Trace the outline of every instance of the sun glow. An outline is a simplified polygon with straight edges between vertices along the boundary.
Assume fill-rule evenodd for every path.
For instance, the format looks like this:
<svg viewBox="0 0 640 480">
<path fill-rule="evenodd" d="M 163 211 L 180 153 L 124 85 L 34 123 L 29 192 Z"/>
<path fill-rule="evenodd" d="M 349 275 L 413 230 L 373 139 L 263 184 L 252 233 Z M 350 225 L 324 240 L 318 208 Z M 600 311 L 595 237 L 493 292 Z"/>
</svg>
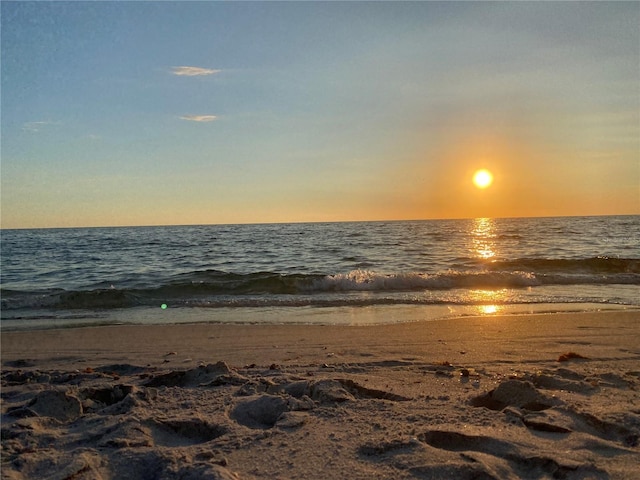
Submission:
<svg viewBox="0 0 640 480">
<path fill-rule="evenodd" d="M 491 172 L 485 169 L 480 169 L 475 172 L 473 176 L 473 182 L 475 186 L 481 189 L 485 189 L 491 185 L 493 181 L 493 176 Z"/>
</svg>

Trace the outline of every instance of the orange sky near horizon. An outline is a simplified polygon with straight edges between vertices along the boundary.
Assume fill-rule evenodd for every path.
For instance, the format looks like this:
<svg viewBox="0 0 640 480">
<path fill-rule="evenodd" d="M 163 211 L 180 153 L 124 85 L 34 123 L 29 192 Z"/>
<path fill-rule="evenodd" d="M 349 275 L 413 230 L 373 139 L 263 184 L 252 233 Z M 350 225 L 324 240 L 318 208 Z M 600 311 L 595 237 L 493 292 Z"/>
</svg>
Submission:
<svg viewBox="0 0 640 480">
<path fill-rule="evenodd" d="M 1 228 L 261 223 L 640 214 L 640 2 L 475 2 L 304 2 L 298 3 L 171 2 L 2 2 L 2 115 Z M 480 167 L 493 172 L 492 186 L 478 190 L 471 178 Z"/>
</svg>

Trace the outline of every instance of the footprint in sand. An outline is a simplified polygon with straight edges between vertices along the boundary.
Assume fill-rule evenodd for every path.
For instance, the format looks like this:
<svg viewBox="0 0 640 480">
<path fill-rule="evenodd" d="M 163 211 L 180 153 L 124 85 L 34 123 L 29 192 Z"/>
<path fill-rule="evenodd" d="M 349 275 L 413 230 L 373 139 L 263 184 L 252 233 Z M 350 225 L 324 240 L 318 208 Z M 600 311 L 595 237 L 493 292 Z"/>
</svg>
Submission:
<svg viewBox="0 0 640 480">
<path fill-rule="evenodd" d="M 230 429 L 223 425 L 212 423 L 197 417 L 179 418 L 167 420 L 152 419 L 144 423 L 150 430 L 155 445 L 170 447 L 186 446 L 204 443 L 214 440 L 228 433 Z"/>
<path fill-rule="evenodd" d="M 570 473 L 577 478 L 608 478 L 607 473 L 589 463 L 582 463 L 562 458 L 553 458 L 549 456 L 531 454 L 523 451 L 514 444 L 488 436 L 480 435 L 468 435 L 453 431 L 431 430 L 418 436 L 420 440 L 435 448 L 455 452 L 460 452 L 463 459 L 474 462 L 482 461 L 473 457 L 473 452 L 494 457 L 498 460 L 497 466 L 504 460 L 518 479 L 533 472 L 539 472 L 541 476 L 555 478 L 566 478 Z M 486 476 L 473 476 L 468 478 L 498 478 L 483 472 Z M 490 464 L 494 462 L 484 460 Z"/>
</svg>

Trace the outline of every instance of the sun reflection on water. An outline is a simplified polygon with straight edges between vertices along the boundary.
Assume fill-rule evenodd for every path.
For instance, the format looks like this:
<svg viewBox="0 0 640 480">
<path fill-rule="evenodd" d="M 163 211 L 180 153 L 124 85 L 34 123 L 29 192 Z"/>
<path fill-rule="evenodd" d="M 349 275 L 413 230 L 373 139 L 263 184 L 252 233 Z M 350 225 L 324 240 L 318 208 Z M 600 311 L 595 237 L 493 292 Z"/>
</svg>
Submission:
<svg viewBox="0 0 640 480">
<path fill-rule="evenodd" d="M 501 309 L 499 306 L 495 305 L 480 305 L 479 307 L 478 305 L 479 312 L 482 314 L 489 315 L 498 313 Z"/>
<path fill-rule="evenodd" d="M 472 258 L 480 261 L 481 264 L 489 263 L 497 259 L 499 254 L 498 235 L 496 231 L 496 224 L 494 219 L 488 218 L 475 218 L 472 223 L 469 232 L 469 250 Z M 507 289 L 477 289 L 469 291 L 467 300 L 480 315 L 493 315 L 501 313 L 504 309 L 504 304 L 508 294 Z"/>
<path fill-rule="evenodd" d="M 475 309 L 477 309 L 478 314 L 485 315 L 492 315 L 501 313 L 504 309 L 503 303 L 507 295 L 506 289 L 501 289 L 499 290 L 473 290 L 469 292 L 469 303 L 473 304 Z"/>
<path fill-rule="evenodd" d="M 478 218 L 473 220 L 473 224 L 470 233 L 471 243 L 470 248 L 475 257 L 487 260 L 494 258 L 497 253 L 497 246 L 495 240 L 496 237 L 494 220 L 490 218 Z"/>
</svg>

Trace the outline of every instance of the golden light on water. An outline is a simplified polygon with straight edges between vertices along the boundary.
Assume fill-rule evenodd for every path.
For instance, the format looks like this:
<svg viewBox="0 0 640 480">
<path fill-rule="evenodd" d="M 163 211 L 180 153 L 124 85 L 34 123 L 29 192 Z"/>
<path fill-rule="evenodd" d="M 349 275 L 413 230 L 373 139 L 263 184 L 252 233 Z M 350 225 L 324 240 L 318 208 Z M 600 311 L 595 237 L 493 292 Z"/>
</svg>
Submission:
<svg viewBox="0 0 640 480">
<path fill-rule="evenodd" d="M 481 314 L 489 315 L 498 313 L 500 309 L 501 308 L 497 305 L 479 305 L 478 308 Z"/>
<path fill-rule="evenodd" d="M 472 290 L 469 294 L 469 300 L 475 304 L 474 309 L 477 309 L 477 313 L 481 315 L 491 315 L 498 314 L 503 311 L 504 308 L 501 304 L 506 296 L 504 288 L 499 290 Z"/>
<path fill-rule="evenodd" d="M 498 255 L 499 251 L 499 245 L 497 239 L 495 220 L 488 218 L 475 218 L 470 226 L 470 240 L 469 249 L 472 257 L 478 259 L 486 261 L 490 261 Z M 474 304 L 478 314 L 485 315 L 491 315 L 500 313 L 503 309 L 501 305 L 504 300 L 506 292 L 503 288 L 494 290 L 486 289 L 470 290 L 469 295 L 469 302 Z"/>
<path fill-rule="evenodd" d="M 482 189 L 486 189 L 492 184 L 493 180 L 493 175 L 489 170 L 485 169 L 480 169 L 475 172 L 473 176 L 473 182 L 476 187 Z"/>
<path fill-rule="evenodd" d="M 494 220 L 487 218 L 476 218 L 473 222 L 471 233 L 471 250 L 473 255 L 482 259 L 489 259 L 496 256 L 497 249 L 497 245 L 495 241 L 496 234 L 495 233 Z"/>
</svg>

